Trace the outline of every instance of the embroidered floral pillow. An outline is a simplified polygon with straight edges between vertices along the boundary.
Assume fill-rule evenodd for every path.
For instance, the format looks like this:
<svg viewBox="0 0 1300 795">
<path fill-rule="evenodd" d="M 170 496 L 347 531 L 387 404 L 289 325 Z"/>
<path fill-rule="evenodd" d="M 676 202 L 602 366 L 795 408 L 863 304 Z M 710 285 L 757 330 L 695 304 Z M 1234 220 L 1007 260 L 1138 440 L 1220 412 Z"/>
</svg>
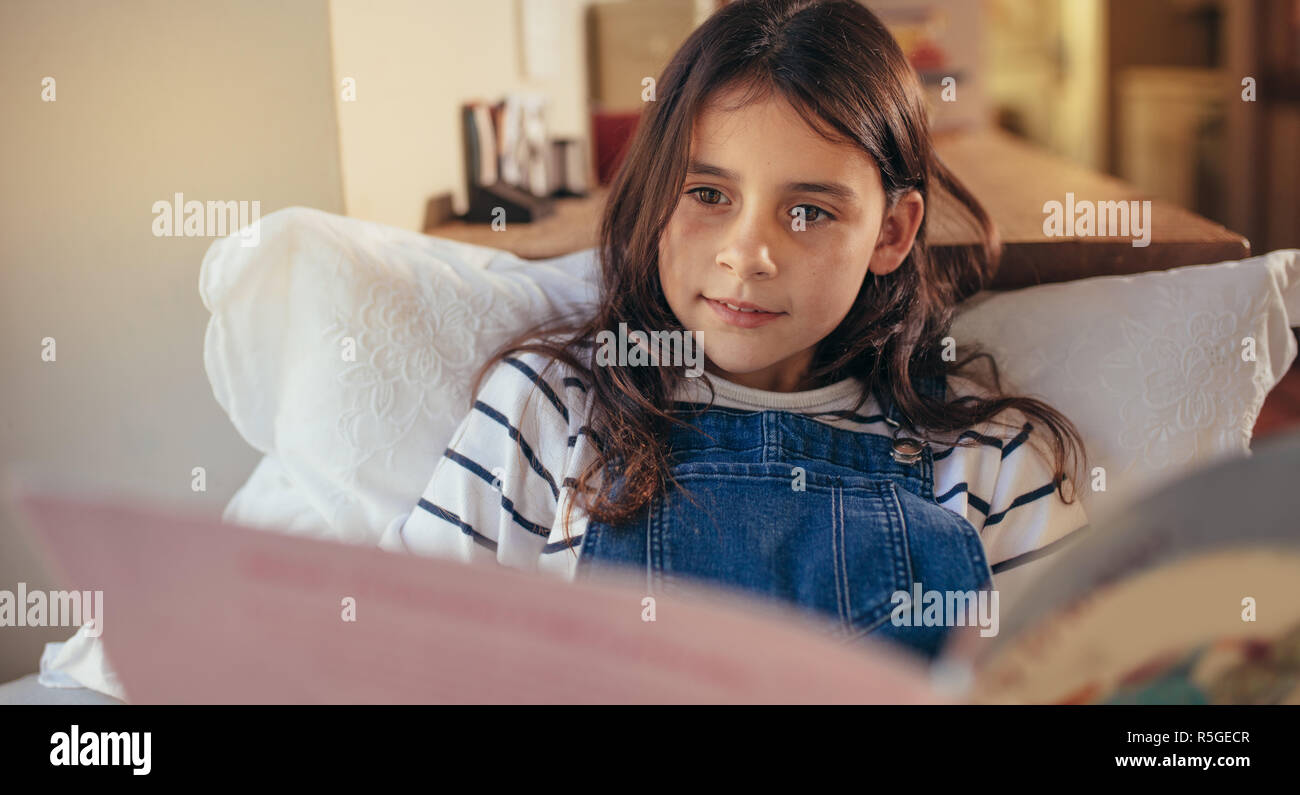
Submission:
<svg viewBox="0 0 1300 795">
<path fill-rule="evenodd" d="M 1255 258 L 1118 277 L 1100 277 L 1004 292 L 982 292 L 965 303 L 951 330 L 958 347 L 973 339 L 994 355 L 1007 388 L 1042 398 L 1072 419 L 1084 437 L 1094 471 L 1080 493 L 1092 524 L 1151 489 L 1224 456 L 1248 454 L 1252 430 L 1267 393 L 1287 371 L 1297 355 L 1297 343 L 1289 326 L 1300 325 L 1300 250 L 1283 250 Z"/>
<path fill-rule="evenodd" d="M 212 315 L 205 339 L 205 363 L 215 396 L 249 444 L 273 458 L 259 467 L 260 476 L 294 484 L 294 495 L 250 482 L 227 510 L 227 519 L 281 527 L 288 516 L 301 532 L 359 543 L 376 543 L 385 524 L 416 501 L 453 431 L 470 404 L 469 383 L 476 368 L 515 332 L 535 322 L 592 302 L 589 254 L 531 263 L 508 253 L 303 208 L 287 208 L 261 218 L 260 244 L 243 248 L 233 236 L 214 242 L 204 259 L 199 292 Z M 256 496 L 257 505 L 233 504 Z"/>
</svg>

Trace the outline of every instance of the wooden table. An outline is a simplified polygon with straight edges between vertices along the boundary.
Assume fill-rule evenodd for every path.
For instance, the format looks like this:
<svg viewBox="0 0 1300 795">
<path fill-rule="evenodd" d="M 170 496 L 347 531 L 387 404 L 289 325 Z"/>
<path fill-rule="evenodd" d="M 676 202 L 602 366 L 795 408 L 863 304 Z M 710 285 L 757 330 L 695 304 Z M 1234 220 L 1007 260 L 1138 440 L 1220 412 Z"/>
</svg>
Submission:
<svg viewBox="0 0 1300 795">
<path fill-rule="evenodd" d="M 955 175 L 975 194 L 999 228 L 1004 246 L 1000 269 L 992 285 L 993 289 L 1010 289 L 1104 275 L 1128 274 L 1249 257 L 1251 245 L 1244 237 L 1176 205 L 1157 200 L 1121 180 L 1089 170 L 1001 132 L 991 130 L 936 138 L 936 149 Z M 1106 201 L 1151 200 L 1150 243 L 1144 247 L 1134 247 L 1132 237 L 1049 237 L 1044 233 L 1045 202 L 1066 202 L 1066 193 L 1073 193 L 1075 201 Z M 935 245 L 961 245 L 974 241 L 952 199 L 946 195 L 935 197 L 936 210 L 931 218 L 930 239 Z"/>
<path fill-rule="evenodd" d="M 1004 244 L 1003 259 L 992 289 L 1011 289 L 1102 275 L 1127 274 L 1244 258 L 1251 252 L 1247 239 L 1185 209 L 1152 199 L 1150 245 L 1136 248 L 1131 237 L 1048 237 L 1044 231 L 1044 204 L 1050 200 L 1065 204 L 1067 192 L 1077 201 L 1139 201 L 1152 198 L 1123 181 L 1088 170 L 997 130 L 939 136 L 934 144 L 942 159 L 980 200 L 998 226 Z M 494 231 L 487 225 L 453 221 L 424 229 L 427 234 L 508 250 L 529 260 L 559 256 L 596 245 L 596 233 L 607 188 L 599 188 L 586 198 L 557 200 L 555 214 L 535 223 L 509 223 L 506 230 Z M 928 220 L 930 241 L 933 246 L 972 245 L 975 238 L 957 205 L 947 194 L 933 196 Z"/>
</svg>

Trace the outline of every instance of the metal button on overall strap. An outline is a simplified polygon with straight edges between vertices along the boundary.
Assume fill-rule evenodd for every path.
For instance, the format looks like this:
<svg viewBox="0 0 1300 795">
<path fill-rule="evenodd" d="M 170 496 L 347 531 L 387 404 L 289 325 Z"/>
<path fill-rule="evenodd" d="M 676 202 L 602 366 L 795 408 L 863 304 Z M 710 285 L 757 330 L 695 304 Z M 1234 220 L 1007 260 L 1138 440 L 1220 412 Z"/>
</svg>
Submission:
<svg viewBox="0 0 1300 795">
<path fill-rule="evenodd" d="M 907 465 L 914 465 L 922 460 L 923 452 L 929 445 L 927 441 L 921 440 L 904 433 L 903 427 L 898 420 L 902 417 L 902 413 L 890 394 L 885 397 L 889 405 L 885 415 L 885 422 L 895 428 L 891 450 L 891 456 L 895 462 Z"/>
<path fill-rule="evenodd" d="M 891 452 L 891 456 L 896 462 L 910 465 L 918 463 L 922 457 L 922 452 L 929 442 L 908 437 L 900 437 L 901 427 L 894 434 Z"/>
</svg>

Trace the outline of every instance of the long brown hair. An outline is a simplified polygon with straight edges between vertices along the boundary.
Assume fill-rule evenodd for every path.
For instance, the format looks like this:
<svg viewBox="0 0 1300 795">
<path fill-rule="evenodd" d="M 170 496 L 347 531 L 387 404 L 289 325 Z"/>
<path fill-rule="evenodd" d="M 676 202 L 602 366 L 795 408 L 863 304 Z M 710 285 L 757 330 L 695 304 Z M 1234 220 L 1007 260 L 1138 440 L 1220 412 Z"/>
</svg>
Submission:
<svg viewBox="0 0 1300 795">
<path fill-rule="evenodd" d="M 992 221 L 975 197 L 953 177 L 934 152 L 920 81 L 890 33 L 872 13 L 855 0 L 739 0 L 720 9 L 690 35 L 665 68 L 611 186 L 599 229 L 600 294 L 593 314 L 584 318 L 559 318 L 526 331 L 498 350 L 476 375 L 472 393 L 496 361 L 526 350 L 563 362 L 585 378 L 592 391 L 587 425 L 599 456 L 578 476 L 564 519 L 566 540 L 573 505 L 577 503 L 595 520 L 617 525 L 635 515 L 673 479 L 664 439 L 671 424 L 689 425 L 668 411 L 685 375 L 679 367 L 593 367 L 594 339 L 601 330 L 684 330 L 663 295 L 658 274 L 658 241 L 676 207 L 686 171 L 693 123 L 700 108 L 727 86 L 749 87 L 747 99 L 775 92 L 796 107 L 819 136 L 862 147 L 877 163 L 889 208 L 911 189 L 919 192 L 930 210 L 934 187 L 954 198 L 981 242 L 976 248 L 930 249 L 924 220 L 905 263 L 884 277 L 869 272 L 850 311 L 838 327 L 819 343 L 806 383 L 825 384 L 856 376 L 865 382 L 859 407 L 872 395 L 891 395 L 917 435 L 932 441 L 956 432 L 956 444 L 981 444 L 960 434 L 1012 407 L 1040 421 L 1051 436 L 1057 489 L 1064 500 L 1066 447 L 1081 455 L 1084 443 L 1071 422 L 1047 404 L 1029 397 L 931 399 L 916 388 L 914 378 L 945 376 L 983 358 L 992 374 L 971 378 L 997 396 L 1003 393 L 993 357 L 977 350 L 954 364 L 940 356 L 958 303 L 987 286 L 995 272 L 1001 248 Z M 591 485 L 607 469 L 619 473 L 620 488 L 612 477 Z"/>
</svg>

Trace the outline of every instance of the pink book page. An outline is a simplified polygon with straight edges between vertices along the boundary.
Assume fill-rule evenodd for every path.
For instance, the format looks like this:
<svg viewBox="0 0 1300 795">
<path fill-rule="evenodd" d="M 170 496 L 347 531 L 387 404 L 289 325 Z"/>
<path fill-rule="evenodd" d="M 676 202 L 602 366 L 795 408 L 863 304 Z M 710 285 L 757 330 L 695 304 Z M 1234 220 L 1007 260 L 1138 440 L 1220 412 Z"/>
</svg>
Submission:
<svg viewBox="0 0 1300 795">
<path fill-rule="evenodd" d="M 845 646 L 798 623 L 792 612 L 724 597 L 707 601 L 657 596 L 653 621 L 643 620 L 644 587 L 607 581 L 573 584 L 492 564 L 465 564 L 252 529 L 121 501 L 62 498 L 25 491 L 19 503 L 67 589 L 102 589 L 104 646 L 131 703 L 937 703 L 947 700 L 930 682 L 921 663 L 900 650 Z"/>
</svg>

